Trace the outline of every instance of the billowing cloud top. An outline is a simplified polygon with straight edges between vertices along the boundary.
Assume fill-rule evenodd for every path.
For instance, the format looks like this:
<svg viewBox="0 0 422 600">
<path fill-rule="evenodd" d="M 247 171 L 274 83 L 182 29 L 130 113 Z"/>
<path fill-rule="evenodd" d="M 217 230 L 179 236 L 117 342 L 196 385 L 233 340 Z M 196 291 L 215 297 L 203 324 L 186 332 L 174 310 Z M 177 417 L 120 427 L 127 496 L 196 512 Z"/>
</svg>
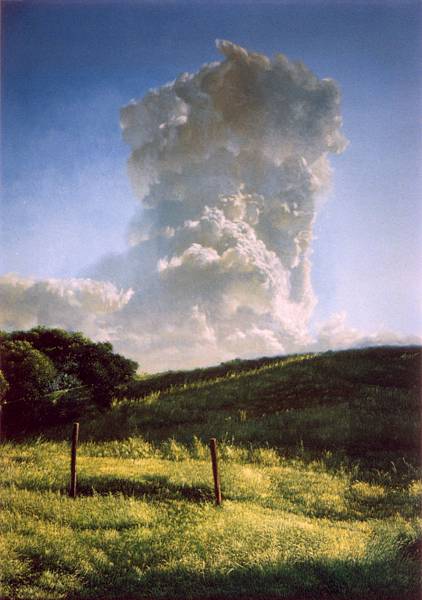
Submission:
<svg viewBox="0 0 422 600">
<path fill-rule="evenodd" d="M 130 285 L 139 291 L 119 316 L 131 323 L 134 343 L 148 338 L 147 353 L 173 367 L 190 365 L 241 356 L 297 350 L 309 341 L 307 324 L 315 302 L 310 283 L 309 247 L 312 237 L 316 197 L 328 185 L 330 175 L 327 154 L 342 152 L 346 143 L 340 131 L 339 92 L 335 83 L 329 79 L 320 80 L 301 63 L 291 63 L 281 54 L 273 60 L 225 41 L 218 41 L 217 46 L 224 56 L 224 61 L 206 65 L 196 74 L 182 74 L 174 82 L 150 92 L 140 101 L 134 101 L 120 111 L 123 136 L 132 148 L 129 171 L 134 190 L 143 205 L 130 227 L 131 252 L 121 260 L 104 261 L 96 274 L 111 279 L 118 285 Z"/>
<path fill-rule="evenodd" d="M 226 41 L 216 42 L 224 60 L 203 66 L 196 74 L 181 74 L 177 79 L 121 109 L 121 125 L 125 141 L 130 145 L 129 176 L 141 205 L 129 228 L 130 249 L 124 255 L 107 257 L 89 271 L 89 280 L 49 281 L 43 282 L 3 281 L 0 295 L 4 325 L 26 327 L 38 322 L 83 329 L 95 337 L 105 333 L 118 349 L 137 359 L 144 370 L 184 368 L 240 357 L 291 352 L 314 346 L 307 327 L 315 302 L 310 280 L 310 247 L 318 197 L 330 182 L 329 153 L 342 153 L 347 143 L 341 132 L 340 95 L 336 83 L 329 79 L 319 79 L 302 63 L 293 63 L 280 53 L 272 60 Z M 341 336 L 338 325 L 320 330 L 324 339 Z M 9 309 L 14 298 L 15 310 Z"/>
</svg>

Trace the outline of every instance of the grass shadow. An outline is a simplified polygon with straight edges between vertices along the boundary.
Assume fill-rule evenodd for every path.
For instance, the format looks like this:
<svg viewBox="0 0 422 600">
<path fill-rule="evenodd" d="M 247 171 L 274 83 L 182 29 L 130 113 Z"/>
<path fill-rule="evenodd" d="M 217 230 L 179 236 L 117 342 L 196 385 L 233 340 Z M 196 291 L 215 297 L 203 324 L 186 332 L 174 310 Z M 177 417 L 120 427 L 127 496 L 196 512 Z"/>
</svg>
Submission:
<svg viewBox="0 0 422 600">
<path fill-rule="evenodd" d="M 213 494 L 210 488 L 203 486 L 196 486 L 188 484 L 179 485 L 171 482 L 169 478 L 164 476 L 144 476 L 137 480 L 111 476 L 104 475 L 100 476 L 90 476 L 81 478 L 78 484 L 78 495 L 83 496 L 88 496 L 96 494 L 104 495 L 111 494 L 119 494 L 139 498 L 152 498 L 164 501 L 182 499 L 194 502 L 204 502 L 212 500 Z"/>
<path fill-rule="evenodd" d="M 164 571 L 157 565 L 147 571 L 141 572 L 124 554 L 105 551 L 113 566 L 112 571 L 106 567 L 95 573 L 86 576 L 79 590 L 65 597 L 69 600 L 86 600 L 90 599 L 115 600 L 144 600 L 158 597 L 162 600 L 361 600 L 419 600 L 421 591 L 418 577 L 419 569 L 416 561 L 389 559 L 377 559 L 358 564 L 352 561 L 338 559 L 324 560 L 303 560 L 290 563 L 267 564 L 260 567 L 235 567 L 226 573 L 220 572 L 198 574 L 180 565 Z M 46 568 L 54 572 L 57 566 L 49 562 L 38 565 L 39 572 Z M 36 583 L 38 576 L 36 571 L 32 573 L 31 583 Z"/>
<path fill-rule="evenodd" d="M 176 500 L 185 500 L 198 503 L 212 501 L 214 497 L 211 487 L 186 484 L 179 485 L 172 482 L 167 476 L 144 476 L 138 479 L 131 479 L 106 475 L 97 476 L 81 476 L 77 483 L 77 496 L 86 497 L 97 495 L 120 495 L 130 497 L 163 501 Z M 42 481 L 31 482 L 10 482 L 10 486 L 21 489 L 30 490 L 59 492 L 65 495 L 68 493 L 68 487 L 64 487 L 60 482 Z"/>
<path fill-rule="evenodd" d="M 208 600 L 282 600 L 335 600 L 416 600 L 420 598 L 419 572 L 418 561 L 384 557 L 370 559 L 359 564 L 353 561 L 337 559 L 304 560 L 246 567 L 238 566 L 225 573 L 198 574 L 179 566 L 165 572 L 158 568 L 139 576 L 131 566 L 123 571 L 126 576 L 119 581 L 124 585 L 121 597 L 144 598 L 146 590 L 153 590 L 158 584 L 163 600 L 177 599 Z M 109 590 L 104 589 L 99 597 L 106 599 L 114 597 Z"/>
</svg>

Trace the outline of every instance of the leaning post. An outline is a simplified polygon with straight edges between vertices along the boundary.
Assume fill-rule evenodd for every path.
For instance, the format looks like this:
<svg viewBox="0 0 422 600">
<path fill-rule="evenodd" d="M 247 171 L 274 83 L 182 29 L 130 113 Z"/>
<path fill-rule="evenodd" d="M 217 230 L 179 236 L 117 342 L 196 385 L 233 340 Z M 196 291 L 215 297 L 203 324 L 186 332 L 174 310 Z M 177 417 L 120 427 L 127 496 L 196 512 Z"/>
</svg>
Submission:
<svg viewBox="0 0 422 600">
<path fill-rule="evenodd" d="M 75 422 L 73 425 L 72 435 L 71 456 L 71 472 L 70 485 L 69 496 L 72 498 L 76 498 L 77 492 L 77 470 L 76 465 L 77 451 L 77 447 L 79 435 L 79 423 Z"/>
<path fill-rule="evenodd" d="M 214 482 L 215 500 L 217 506 L 220 506 L 222 501 L 221 492 L 220 482 L 218 469 L 217 452 L 217 445 L 216 438 L 210 438 L 210 449 L 211 453 L 212 467 Z"/>
</svg>

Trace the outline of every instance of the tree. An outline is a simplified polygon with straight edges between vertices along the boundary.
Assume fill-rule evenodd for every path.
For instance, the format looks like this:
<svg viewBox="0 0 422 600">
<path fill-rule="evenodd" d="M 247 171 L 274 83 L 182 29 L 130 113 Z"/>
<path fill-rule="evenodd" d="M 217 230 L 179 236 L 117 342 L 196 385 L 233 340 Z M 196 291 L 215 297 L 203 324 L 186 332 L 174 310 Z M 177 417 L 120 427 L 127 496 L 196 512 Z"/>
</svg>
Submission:
<svg viewBox="0 0 422 600">
<path fill-rule="evenodd" d="M 39 327 L 26 331 L 17 331 L 7 334 L 10 340 L 30 342 L 33 347 L 42 352 L 51 359 L 60 375 L 64 373 L 77 379 L 80 383 L 91 387 L 93 400 L 98 406 L 105 407 L 110 404 L 113 393 L 117 386 L 129 382 L 134 376 L 138 367 L 136 362 L 113 352 L 113 346 L 108 342 L 94 342 L 79 332 L 68 332 L 57 328 L 51 329 L 43 327 Z"/>
<path fill-rule="evenodd" d="M 9 421 L 13 425 L 13 429 L 37 425 L 42 421 L 46 424 L 62 422 L 78 416 L 91 407 L 107 408 L 111 403 L 117 387 L 130 381 L 135 375 L 138 365 L 133 361 L 113 352 L 112 346 L 109 342 L 96 343 L 78 332 L 69 332 L 56 328 L 37 327 L 28 331 L 0 332 L 0 344 L 5 374 L 10 384 L 7 400 L 12 404 L 8 407 Z"/>
<path fill-rule="evenodd" d="M 77 377 L 78 365 L 75 359 L 75 355 L 79 347 L 90 343 L 89 339 L 85 337 L 79 332 L 68 332 L 62 329 L 56 328 L 48 328 L 40 326 L 27 331 L 16 331 L 6 334 L 10 340 L 19 341 L 27 341 L 36 349 L 42 352 L 50 358 L 59 372 L 71 374 Z"/>
<path fill-rule="evenodd" d="M 9 385 L 4 375 L 2 370 L 0 368 L 0 405 L 2 405 L 4 401 L 7 392 L 10 386 Z"/>
<path fill-rule="evenodd" d="M 47 397 L 50 383 L 56 375 L 56 370 L 51 360 L 41 352 L 32 347 L 31 343 L 24 341 L 15 341 L 0 339 L 0 352 L 2 369 L 9 385 L 5 396 L 6 400 L 5 417 L 7 429 L 11 429 L 16 432 L 23 432 L 30 427 L 41 422 L 49 416 L 49 409 L 53 408 Z"/>
<path fill-rule="evenodd" d="M 4 440 L 3 439 L 3 422 L 2 424 L 3 418 L 2 420 L 3 414 L 3 407 L 4 399 L 9 388 L 9 385 L 1 369 L 0 370 L 0 441 Z"/>
<path fill-rule="evenodd" d="M 118 354 L 112 353 L 112 345 L 109 343 L 95 343 L 91 342 L 78 347 L 75 357 L 78 364 L 78 376 L 83 383 L 92 386 L 93 394 L 93 399 L 97 406 L 105 408 L 110 405 L 116 387 L 122 384 L 129 382 L 134 376 L 138 367 L 137 363 Z"/>
</svg>

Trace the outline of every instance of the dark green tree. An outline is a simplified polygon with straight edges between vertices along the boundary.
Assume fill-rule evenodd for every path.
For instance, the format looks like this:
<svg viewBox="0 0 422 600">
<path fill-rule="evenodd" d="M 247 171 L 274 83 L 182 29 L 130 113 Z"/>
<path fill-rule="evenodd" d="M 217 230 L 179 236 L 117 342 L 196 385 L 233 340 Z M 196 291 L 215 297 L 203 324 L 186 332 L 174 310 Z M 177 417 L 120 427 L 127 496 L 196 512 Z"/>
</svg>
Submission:
<svg viewBox="0 0 422 600">
<path fill-rule="evenodd" d="M 51 359 L 59 373 L 70 375 L 82 384 L 91 387 L 93 399 L 97 405 L 105 407 L 110 404 L 113 392 L 117 387 L 130 381 L 136 373 L 138 366 L 136 362 L 113 352 L 112 345 L 108 342 L 94 342 L 79 332 L 68 332 L 57 328 L 51 329 L 43 327 L 38 327 L 27 331 L 16 331 L 6 335 L 12 340 L 30 342 L 34 348 L 42 352 Z"/>
<path fill-rule="evenodd" d="M 29 425 L 31 418 L 34 425 L 40 422 L 40 416 L 42 412 L 45 423 L 62 422 L 78 416 L 94 406 L 98 408 L 106 408 L 110 405 L 117 388 L 133 379 L 138 366 L 136 362 L 114 353 L 111 343 L 96 343 L 78 332 L 69 332 L 56 328 L 37 327 L 28 331 L 0 332 L 0 346 L 7 369 L 6 376 L 11 386 L 9 391 L 10 401 L 16 403 L 16 410 L 9 407 L 10 417 L 15 425 L 25 423 Z M 45 368 L 46 379 L 36 379 L 35 372 L 25 379 L 23 371 L 28 370 L 28 365 L 33 363 L 35 356 L 39 359 L 40 375 L 42 372 L 40 355 L 53 370 Z M 18 403 L 24 407 L 29 416 L 17 419 Z M 50 406 L 47 419 L 42 408 Z M 29 404 L 34 404 L 33 410 L 29 410 Z"/>
<path fill-rule="evenodd" d="M 6 394 L 10 386 L 9 385 L 6 379 L 2 370 L 0 368 L 0 405 L 3 404 Z"/>
<path fill-rule="evenodd" d="M 27 341 L 19 341 L 7 340 L 3 338 L 0 342 L 0 355 L 2 369 L 9 385 L 6 395 L 5 419 L 7 429 L 16 432 L 23 432 L 32 427 L 38 425 L 45 419 L 50 420 L 50 414 L 53 407 L 48 396 L 50 384 L 57 372 L 51 360 Z"/>
<path fill-rule="evenodd" d="M 112 352 L 112 346 L 109 342 L 101 343 L 91 343 L 93 342 L 79 346 L 74 356 L 78 366 L 78 376 L 83 383 L 92 387 L 94 401 L 97 406 L 105 408 L 110 405 L 115 390 L 117 386 L 127 383 L 134 377 L 138 366 L 136 362 L 119 355 Z"/>
</svg>

